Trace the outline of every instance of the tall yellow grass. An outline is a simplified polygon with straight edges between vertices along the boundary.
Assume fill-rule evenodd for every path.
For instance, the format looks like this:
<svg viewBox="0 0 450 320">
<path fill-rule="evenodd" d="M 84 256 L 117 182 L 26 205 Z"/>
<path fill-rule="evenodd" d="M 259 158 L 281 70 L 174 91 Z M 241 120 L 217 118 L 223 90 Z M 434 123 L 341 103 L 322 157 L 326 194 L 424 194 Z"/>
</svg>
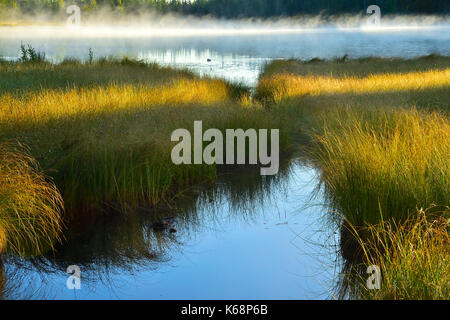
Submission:
<svg viewBox="0 0 450 320">
<path fill-rule="evenodd" d="M 333 126 L 325 122 L 323 133 L 316 136 L 314 157 L 318 159 L 323 183 L 328 191 L 332 204 L 354 224 L 359 226 L 378 223 L 381 219 L 380 208 L 386 219 L 404 220 L 421 208 L 427 208 L 433 205 L 445 206 L 450 203 L 450 163 L 449 159 L 450 149 L 450 122 L 448 118 L 437 113 L 429 114 L 413 110 L 408 110 L 368 112 L 359 110 L 342 113 L 332 120 Z M 366 114 L 366 120 L 362 115 Z"/>
<path fill-rule="evenodd" d="M 19 145 L 1 143 L 0 149 L 0 245 L 3 250 L 20 255 L 33 254 L 39 254 L 53 247 L 55 242 L 61 239 L 61 233 L 63 226 L 62 210 L 63 206 L 62 198 L 54 185 L 45 178 L 39 170 L 36 161 L 30 156 L 25 148 Z"/>
<path fill-rule="evenodd" d="M 445 206 L 450 203 L 448 191 L 450 187 L 450 164 L 448 158 L 450 151 L 450 124 L 448 116 L 450 80 L 450 58 L 430 56 L 413 60 L 387 60 L 371 58 L 345 62 L 333 62 L 319 61 L 309 62 L 293 61 L 275 62 L 267 67 L 258 85 L 256 96 L 272 109 L 288 108 L 299 109 L 299 121 L 303 123 L 302 129 L 309 132 L 313 145 L 311 155 L 321 169 L 321 177 L 333 205 L 355 225 L 377 224 L 380 219 L 380 209 L 386 216 L 397 220 L 405 219 L 418 209 L 434 205 Z M 416 110 L 416 102 L 426 106 L 439 105 L 432 111 Z"/>
<path fill-rule="evenodd" d="M 398 73 L 372 74 L 362 77 L 347 76 L 343 77 L 309 75 L 303 76 L 292 74 L 276 74 L 270 77 L 261 79 L 258 88 L 257 96 L 261 98 L 270 99 L 277 103 L 287 98 L 307 96 L 349 94 L 366 94 L 373 93 L 382 94 L 386 92 L 394 92 L 416 90 L 424 90 L 443 87 L 450 86 L 450 68 L 443 70 L 432 70 L 420 72 Z"/>
<path fill-rule="evenodd" d="M 363 251 L 363 262 L 360 268 L 354 267 L 347 273 L 343 285 L 346 280 L 351 287 L 348 293 L 351 298 L 368 299 L 425 300 L 448 300 L 450 296 L 450 266 L 448 262 L 450 258 L 450 237 L 448 231 L 450 225 L 449 212 L 447 207 L 447 214 L 439 217 L 433 216 L 426 210 L 420 210 L 416 213 L 415 217 L 401 223 L 383 221 L 358 232 L 353 229 L 354 235 L 358 240 Z M 376 289 L 371 289 L 366 286 L 366 280 L 368 276 L 365 272 L 367 266 L 375 265 L 379 267 L 381 272 L 380 287 Z M 344 284 L 343 289 L 348 288 Z M 341 292 L 342 296 L 346 292 Z"/>
<path fill-rule="evenodd" d="M 6 233 L 2 226 L 0 224 L 0 254 L 4 252 L 6 248 L 7 242 Z"/>
</svg>

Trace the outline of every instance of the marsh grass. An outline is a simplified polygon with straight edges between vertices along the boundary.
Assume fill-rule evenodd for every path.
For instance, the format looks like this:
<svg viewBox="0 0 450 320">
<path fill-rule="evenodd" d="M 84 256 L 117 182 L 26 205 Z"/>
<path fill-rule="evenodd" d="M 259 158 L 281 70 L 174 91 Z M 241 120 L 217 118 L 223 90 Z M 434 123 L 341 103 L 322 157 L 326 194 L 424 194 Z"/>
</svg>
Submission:
<svg viewBox="0 0 450 320">
<path fill-rule="evenodd" d="M 321 179 L 327 189 L 331 204 L 345 215 L 352 224 L 361 226 L 379 223 L 382 218 L 380 212 L 384 214 L 386 219 L 392 219 L 399 222 L 407 219 L 419 209 L 434 206 L 447 206 L 450 202 L 450 163 L 448 157 L 450 153 L 450 123 L 447 118 L 437 113 L 425 113 L 414 110 L 400 110 L 388 112 L 380 111 L 363 116 L 364 110 L 357 113 L 350 111 L 333 119 L 334 126 L 325 123 L 323 133 L 316 136 L 313 157 L 318 160 L 321 171 Z"/>
<path fill-rule="evenodd" d="M 382 96 L 385 94 L 398 95 L 403 96 L 415 91 L 421 92 L 431 89 L 437 89 L 450 86 L 450 68 L 441 70 L 437 69 L 417 72 L 400 73 L 370 74 L 364 77 L 360 77 L 351 75 L 346 75 L 341 77 L 333 75 L 296 75 L 284 73 L 276 74 L 267 78 L 263 77 L 260 81 L 256 94 L 256 98 L 264 102 L 274 103 L 278 103 L 285 99 L 303 97 L 307 96 L 312 97 L 318 96 L 323 97 L 331 96 L 335 97 L 344 96 L 344 97 L 362 95 L 370 96 L 373 100 L 377 99 L 374 94 Z"/>
<path fill-rule="evenodd" d="M 0 147 L 0 248 L 8 252 L 21 255 L 40 254 L 53 247 L 54 243 L 61 239 L 61 233 L 63 226 L 63 201 L 56 187 L 41 172 L 37 163 L 29 154 L 28 150 L 20 145 L 3 142 Z"/>
<path fill-rule="evenodd" d="M 42 166 L 46 173 L 53 177 L 64 198 L 70 216 L 88 210 L 99 213 L 104 206 L 111 206 L 123 209 L 149 204 L 153 206 L 167 204 L 183 190 L 196 183 L 214 179 L 217 174 L 217 166 L 197 165 L 175 166 L 169 156 L 174 145 L 170 140 L 171 132 L 181 127 L 193 131 L 194 120 L 202 120 L 204 129 L 213 128 L 224 130 L 228 128 L 281 128 L 281 117 L 274 117 L 263 107 L 243 102 L 248 101 L 249 90 L 241 85 L 234 85 L 218 79 L 198 78 L 188 71 L 170 69 L 125 58 L 121 60 L 99 59 L 92 62 L 66 61 L 58 65 L 46 63 L 36 64 L 6 63 L 1 70 L 0 89 L 4 91 L 0 98 L 0 135 L 2 139 L 15 138 L 30 146 L 32 154 Z M 289 141 L 283 128 L 280 139 L 283 146 Z"/>
<path fill-rule="evenodd" d="M 450 221 L 449 216 L 450 212 L 448 207 L 438 216 L 434 215 L 435 210 L 419 210 L 412 218 L 401 223 L 383 221 L 358 231 L 352 227 L 348 228 L 358 242 L 361 250 L 362 260 L 361 264 L 348 265 L 343 281 L 340 285 L 341 296 L 360 299 L 380 299 L 425 300 L 450 299 L 450 289 L 448 285 L 450 281 L 449 271 L 450 267 L 448 261 L 450 257 L 450 240 L 448 230 Z M 381 272 L 381 279 L 380 288 L 375 290 L 367 288 L 366 283 L 368 276 L 366 270 L 369 265 L 375 265 L 379 267 Z"/>
<path fill-rule="evenodd" d="M 6 232 L 2 226 L 0 224 L 0 253 L 3 253 L 5 251 L 7 243 Z"/>
<path fill-rule="evenodd" d="M 31 91 L 38 92 L 43 89 L 57 89 L 78 88 L 115 84 L 119 85 L 123 84 L 160 85 L 176 80 L 196 78 L 194 74 L 187 70 L 180 70 L 167 67 L 162 67 L 154 63 L 145 63 L 141 61 L 125 57 L 121 59 L 102 57 L 91 61 L 83 61 L 71 58 L 67 58 L 58 64 L 54 64 L 47 61 L 41 61 L 37 63 L 26 63 L 6 61 L 0 61 L 0 92 L 3 94 L 20 94 Z"/>
<path fill-rule="evenodd" d="M 316 59 L 309 61 L 275 61 L 265 68 L 254 97 L 270 110 L 285 109 L 298 116 L 298 128 L 306 139 L 307 160 L 318 166 L 321 183 L 333 212 L 338 212 L 330 217 L 341 229 L 339 246 L 344 260 L 344 278 L 339 287 L 339 298 L 376 299 L 449 299 L 449 244 L 450 164 L 450 95 L 450 57 L 431 56 L 410 60 L 369 58 L 354 60 L 345 59 L 330 61 Z M 382 281 L 380 290 L 368 290 L 366 269 L 370 264 L 381 267 Z"/>
<path fill-rule="evenodd" d="M 300 127 L 310 139 L 309 156 L 320 169 L 322 182 L 328 192 L 330 202 L 334 208 L 343 214 L 352 224 L 362 226 L 380 222 L 380 208 L 386 219 L 392 218 L 397 221 L 407 219 L 412 212 L 435 205 L 444 207 L 450 203 L 448 192 L 450 185 L 450 165 L 448 159 L 450 152 L 450 132 L 449 121 L 450 57 L 429 56 L 411 60 L 368 58 L 355 60 L 335 61 L 316 60 L 310 61 L 275 61 L 264 70 L 255 97 L 270 109 L 298 109 Z"/>
</svg>

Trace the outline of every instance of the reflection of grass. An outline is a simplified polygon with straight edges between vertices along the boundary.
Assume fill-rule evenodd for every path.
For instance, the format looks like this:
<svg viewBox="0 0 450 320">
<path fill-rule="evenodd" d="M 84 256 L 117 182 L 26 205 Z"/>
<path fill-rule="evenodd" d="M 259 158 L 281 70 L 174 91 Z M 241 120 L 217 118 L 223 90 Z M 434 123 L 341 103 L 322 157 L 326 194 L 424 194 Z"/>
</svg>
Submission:
<svg viewBox="0 0 450 320">
<path fill-rule="evenodd" d="M 23 298 L 30 290 L 22 293 L 17 283 L 28 283 L 31 279 L 21 278 L 28 276 L 31 270 L 44 274 L 60 273 L 72 264 L 78 265 L 83 271 L 83 282 L 87 285 L 101 281 L 114 289 L 114 281 L 110 281 L 113 274 L 136 272 L 140 270 L 157 270 L 171 260 L 172 253 L 183 249 L 181 247 L 192 241 L 200 230 L 223 229 L 223 210 L 217 211 L 218 207 L 226 201 L 227 205 L 226 216 L 240 222 L 252 223 L 258 211 L 253 207 L 263 205 L 274 191 L 282 188 L 290 167 L 288 163 L 280 168 L 280 174 L 273 176 L 260 176 L 259 167 L 225 168 L 215 184 L 207 183 L 190 188 L 175 202 L 176 210 L 157 208 L 150 208 L 133 211 L 128 211 L 126 215 L 106 215 L 101 217 L 79 216 L 80 221 L 72 221 L 65 233 L 67 241 L 56 247 L 56 251 L 34 258 L 23 260 L 10 257 L 7 261 L 8 266 L 21 266 L 17 269 L 9 271 L 6 277 L 7 281 L 3 298 Z M 153 222 L 172 216 L 176 221 L 174 226 L 178 232 L 173 234 L 167 231 L 155 231 L 152 226 Z M 46 293 L 34 289 L 35 299 Z"/>
<path fill-rule="evenodd" d="M 385 237 L 390 244 L 385 251 L 378 246 L 370 258 L 370 262 L 381 266 L 384 281 L 392 281 L 370 298 L 391 297 L 395 298 L 448 297 L 448 292 L 444 290 L 440 271 L 449 269 L 448 258 L 440 262 L 430 256 L 434 254 L 440 257 L 448 248 L 448 235 L 429 242 L 421 237 L 434 232 L 434 224 L 421 221 L 420 232 L 410 234 L 408 230 L 417 230 L 418 226 L 404 221 L 416 221 L 417 210 L 429 208 L 427 212 L 439 213 L 448 225 L 450 178 L 450 125 L 449 120 L 450 58 L 431 56 L 412 60 L 387 60 L 371 58 L 354 61 L 339 61 L 329 62 L 319 61 L 301 62 L 293 60 L 282 62 L 278 61 L 268 66 L 261 79 L 255 97 L 273 109 L 298 109 L 303 130 L 310 132 L 313 148 L 310 154 L 321 170 L 321 178 L 333 207 L 345 217 L 346 226 L 353 225 L 356 231 L 366 227 L 372 228 L 370 232 L 360 233 L 366 246 L 374 245 L 374 235 Z M 347 252 L 356 248 L 341 240 L 346 257 L 355 256 Z M 381 223 L 382 228 L 398 224 L 388 232 L 375 227 Z M 419 276 L 426 263 L 430 264 L 430 271 Z"/>
</svg>

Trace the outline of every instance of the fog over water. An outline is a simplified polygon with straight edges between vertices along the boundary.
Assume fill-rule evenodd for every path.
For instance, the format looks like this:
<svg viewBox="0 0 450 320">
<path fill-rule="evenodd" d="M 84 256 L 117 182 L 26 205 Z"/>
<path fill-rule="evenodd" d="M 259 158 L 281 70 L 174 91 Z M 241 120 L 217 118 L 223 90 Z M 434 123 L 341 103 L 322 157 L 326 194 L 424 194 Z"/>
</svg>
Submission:
<svg viewBox="0 0 450 320">
<path fill-rule="evenodd" d="M 127 56 L 173 66 L 192 69 L 201 75 L 209 75 L 221 77 L 254 86 L 263 64 L 274 59 L 296 58 L 305 59 L 338 57 L 346 54 L 350 57 L 379 56 L 389 57 L 393 56 L 412 57 L 434 53 L 450 56 L 450 19 L 443 17 L 426 16 L 404 17 L 400 16 L 382 17 L 379 26 L 368 26 L 367 17 L 355 16 L 346 16 L 324 19 L 317 17 L 262 20 L 243 20 L 229 21 L 212 19 L 182 18 L 174 16 L 142 16 L 135 19 L 121 20 L 114 24 L 108 23 L 110 17 L 105 14 L 103 18 L 91 19 L 77 27 L 57 26 L 51 25 L 0 27 L 0 57 L 7 59 L 18 59 L 20 43 L 25 43 L 45 52 L 48 59 L 55 62 L 68 58 L 88 59 L 89 48 L 92 48 L 95 57 L 108 56 Z"/>
</svg>

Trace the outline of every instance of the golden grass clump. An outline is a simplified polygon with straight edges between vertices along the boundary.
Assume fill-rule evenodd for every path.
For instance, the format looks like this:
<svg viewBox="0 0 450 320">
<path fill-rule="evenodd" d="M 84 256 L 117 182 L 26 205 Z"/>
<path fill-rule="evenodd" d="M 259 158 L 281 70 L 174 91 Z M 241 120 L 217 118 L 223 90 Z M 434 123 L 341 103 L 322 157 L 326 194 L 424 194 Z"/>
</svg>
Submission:
<svg viewBox="0 0 450 320">
<path fill-rule="evenodd" d="M 450 296 L 450 237 L 448 231 L 450 224 L 448 207 L 441 217 L 434 216 L 430 217 L 430 213 L 422 209 L 412 218 L 402 223 L 388 222 L 384 221 L 378 224 L 370 226 L 363 231 L 365 235 L 363 240 L 360 233 L 354 233 L 364 253 L 362 267 L 358 276 L 347 272 L 347 281 L 353 282 L 352 290 L 353 298 L 366 299 L 429 300 L 448 300 Z M 366 285 L 367 274 L 365 273 L 366 267 L 372 265 L 379 266 L 381 273 L 380 289 L 369 289 Z"/>
<path fill-rule="evenodd" d="M 333 206 L 343 214 L 352 224 L 360 226 L 378 223 L 381 219 L 380 210 L 386 218 L 398 221 L 405 220 L 419 208 L 434 206 L 447 206 L 450 202 L 450 162 L 448 156 L 450 152 L 450 123 L 448 118 L 438 113 L 426 113 L 413 110 L 401 110 L 388 112 L 378 111 L 374 113 L 360 110 L 359 112 L 351 111 L 336 115 L 336 120 L 325 121 L 323 133 L 316 136 L 315 149 L 312 154 L 318 161 L 321 172 L 321 177 Z"/>
<path fill-rule="evenodd" d="M 23 146 L 3 143 L 0 146 L 0 245 L 9 252 L 21 255 L 32 254 L 39 254 L 53 247 L 54 242 L 60 239 L 63 226 L 62 217 L 63 201 L 55 186 L 46 179 L 39 170 L 37 163 L 29 154 Z"/>
<path fill-rule="evenodd" d="M 433 206 L 445 206 L 449 204 L 450 166 L 448 159 L 450 152 L 450 127 L 448 109 L 450 103 L 448 92 L 450 85 L 450 57 L 429 56 L 411 60 L 366 58 L 357 60 L 322 61 L 318 59 L 307 62 L 292 60 L 274 62 L 264 70 L 255 95 L 271 109 L 299 109 L 299 122 L 304 124 L 300 128 L 307 132 L 312 143 L 310 155 L 320 168 L 321 178 L 333 206 L 353 224 L 361 226 L 380 222 L 380 208 L 387 219 L 404 220 L 419 208 Z"/>
</svg>

